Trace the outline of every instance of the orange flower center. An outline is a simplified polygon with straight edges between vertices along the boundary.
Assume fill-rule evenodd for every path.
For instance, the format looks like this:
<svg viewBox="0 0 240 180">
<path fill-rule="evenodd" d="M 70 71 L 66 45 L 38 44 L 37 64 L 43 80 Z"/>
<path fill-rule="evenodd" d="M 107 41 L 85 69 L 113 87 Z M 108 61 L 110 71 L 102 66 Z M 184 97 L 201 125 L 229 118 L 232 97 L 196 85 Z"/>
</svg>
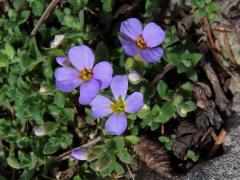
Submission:
<svg viewBox="0 0 240 180">
<path fill-rule="evenodd" d="M 147 47 L 146 43 L 144 41 L 143 37 L 141 35 L 137 38 L 136 43 L 136 45 L 141 49 L 146 49 Z"/>
<path fill-rule="evenodd" d="M 89 80 L 93 77 L 93 73 L 92 70 L 84 68 L 79 74 L 80 78 L 85 82 Z"/>
</svg>

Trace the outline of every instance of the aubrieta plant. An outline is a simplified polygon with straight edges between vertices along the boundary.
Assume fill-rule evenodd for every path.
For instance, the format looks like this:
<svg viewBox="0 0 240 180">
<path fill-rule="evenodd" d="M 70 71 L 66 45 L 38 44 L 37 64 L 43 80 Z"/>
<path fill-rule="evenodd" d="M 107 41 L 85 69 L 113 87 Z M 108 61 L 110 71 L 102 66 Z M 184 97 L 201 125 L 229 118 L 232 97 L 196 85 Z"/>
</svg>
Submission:
<svg viewBox="0 0 240 180">
<path fill-rule="evenodd" d="M 92 51 L 89 47 L 85 45 L 71 47 L 68 53 L 68 57 L 64 58 L 65 57 L 57 57 L 57 62 L 64 67 L 59 68 L 55 71 L 56 85 L 58 89 L 64 92 L 69 92 L 73 91 L 76 87 L 80 86 L 80 92 L 79 103 L 83 105 L 87 105 L 94 99 L 101 89 L 104 89 L 108 87 L 112 79 L 112 74 L 113 72 L 111 64 L 105 61 L 101 62 L 97 64 L 93 67 L 95 59 L 95 57 Z M 67 66 L 70 63 L 67 63 L 67 58 L 68 58 L 73 67 Z"/>
<path fill-rule="evenodd" d="M 91 104 L 92 110 L 92 115 L 96 118 L 101 118 L 110 115 L 105 124 L 106 131 L 111 135 L 121 135 L 127 129 L 127 124 L 126 113 L 136 113 L 144 106 L 143 95 L 139 92 L 135 92 L 132 94 L 125 100 L 128 88 L 128 80 L 127 76 L 116 76 L 112 79 L 113 70 L 111 64 L 105 61 L 99 63 L 93 68 L 94 60 L 94 55 L 91 49 L 85 45 L 80 46 L 75 46 L 70 49 L 67 57 L 62 56 L 56 58 L 57 63 L 62 66 L 55 71 L 56 85 L 58 89 L 64 92 L 71 92 L 77 87 L 81 85 L 80 92 L 79 103 L 83 105 Z M 162 48 L 154 48 L 163 42 L 166 33 L 156 24 L 152 22 L 146 25 L 147 26 L 143 29 L 139 20 L 135 18 L 131 18 L 121 23 L 119 38 L 122 44 L 125 53 L 131 56 L 136 56 L 140 54 L 141 58 L 146 61 L 152 63 L 158 61 L 163 56 L 163 52 Z M 114 102 L 105 97 L 98 94 L 100 90 L 108 87 L 111 82 L 111 90 L 114 97 Z"/>
<path fill-rule="evenodd" d="M 144 60 L 149 63 L 153 63 L 160 60 L 160 59 L 163 55 L 163 49 L 159 47 L 156 46 L 158 46 L 162 43 L 165 37 L 165 33 L 160 26 L 152 22 L 148 23 L 143 29 L 141 23 L 138 19 L 134 18 L 131 18 L 121 23 L 119 39 L 120 40 L 125 53 L 130 56 L 139 56 Z"/>
<path fill-rule="evenodd" d="M 169 26 L 160 27 L 159 23 L 164 23 L 162 17 L 156 17 L 156 7 L 161 7 L 160 1 L 145 0 L 145 8 L 141 14 L 134 14 L 140 18 L 128 18 L 120 21 L 124 14 L 113 12 L 116 6 L 122 5 L 122 1 L 108 1 L 70 0 L 58 1 L 51 14 L 41 25 L 35 34 L 31 32 L 49 4 L 48 0 L 30 1 L 13 0 L 0 3 L 1 14 L 0 23 L 0 180 L 8 178 L 24 180 L 33 179 L 62 179 L 62 175 L 68 174 L 65 178 L 77 180 L 84 179 L 99 179 L 109 176 L 116 180 L 121 176 L 126 180 L 125 173 L 134 159 L 130 146 L 137 143 L 143 133 L 155 134 L 160 136 L 160 127 L 166 126 L 166 133 L 173 120 L 180 118 L 184 119 L 197 108 L 192 99 L 192 82 L 197 81 L 197 72 L 195 68 L 202 55 L 194 52 L 196 43 L 190 36 L 179 39 L 174 22 Z M 166 134 L 158 140 L 170 150 L 173 138 Z M 165 66 L 174 68 L 161 79 L 156 79 L 163 70 Z M 177 74 L 182 77 L 169 78 L 170 73 Z M 203 5 L 199 5 L 194 9 L 201 10 Z"/>
<path fill-rule="evenodd" d="M 99 95 L 91 102 L 92 111 L 93 115 L 95 118 L 99 118 L 104 117 L 110 115 L 105 124 L 105 128 L 109 135 L 121 135 L 126 130 L 127 126 L 126 112 L 127 113 L 135 113 L 139 111 L 143 106 L 144 104 L 143 99 L 143 95 L 139 92 L 135 92 L 126 98 L 126 96 L 128 88 L 128 81 L 127 76 L 115 76 L 112 81 L 111 84 L 111 90 L 114 97 L 114 101 L 113 102 L 107 98 L 103 96 Z"/>
</svg>

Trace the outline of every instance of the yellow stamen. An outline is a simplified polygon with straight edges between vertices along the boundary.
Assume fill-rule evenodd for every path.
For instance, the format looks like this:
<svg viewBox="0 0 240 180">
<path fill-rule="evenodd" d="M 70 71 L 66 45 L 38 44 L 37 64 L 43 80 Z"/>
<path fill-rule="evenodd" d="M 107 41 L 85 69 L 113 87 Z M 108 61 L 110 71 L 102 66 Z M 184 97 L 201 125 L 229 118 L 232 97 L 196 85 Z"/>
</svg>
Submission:
<svg viewBox="0 0 240 180">
<path fill-rule="evenodd" d="M 146 49 L 147 47 L 147 46 L 142 36 L 141 35 L 137 38 L 136 43 L 136 45 L 141 49 Z"/>
<path fill-rule="evenodd" d="M 121 113 L 125 112 L 125 103 L 120 96 L 115 102 L 110 105 L 110 109 L 115 113 L 117 114 L 121 114 Z"/>
<path fill-rule="evenodd" d="M 89 80 L 93 77 L 93 73 L 92 70 L 84 68 L 79 74 L 80 78 L 85 82 Z"/>
</svg>

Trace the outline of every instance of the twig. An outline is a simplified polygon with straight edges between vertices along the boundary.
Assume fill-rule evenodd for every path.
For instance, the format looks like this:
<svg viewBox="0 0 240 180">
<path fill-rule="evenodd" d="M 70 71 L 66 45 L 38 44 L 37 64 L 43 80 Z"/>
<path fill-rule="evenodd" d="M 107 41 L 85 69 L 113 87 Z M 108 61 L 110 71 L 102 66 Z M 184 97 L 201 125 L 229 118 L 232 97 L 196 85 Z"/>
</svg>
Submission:
<svg viewBox="0 0 240 180">
<path fill-rule="evenodd" d="M 152 84 L 155 84 L 163 78 L 166 73 L 174 67 L 174 65 L 172 64 L 166 64 L 162 71 L 152 80 Z"/>
<path fill-rule="evenodd" d="M 165 132 L 164 125 L 161 125 L 161 130 L 160 131 L 161 135 L 164 135 L 164 130 Z"/>
<path fill-rule="evenodd" d="M 217 76 L 215 72 L 212 68 L 210 64 L 205 64 L 203 68 L 208 78 L 212 85 L 213 89 L 215 93 L 215 102 L 218 107 L 223 111 L 224 111 L 228 112 L 229 110 L 230 101 L 229 100 L 225 95 L 221 87 Z"/>
<path fill-rule="evenodd" d="M 225 67 L 223 58 L 222 57 L 219 53 L 219 51 L 218 51 L 216 46 L 213 40 L 213 38 L 211 32 L 211 28 L 209 23 L 207 19 L 205 18 L 203 19 L 204 23 L 204 30 L 207 34 L 208 41 L 211 48 L 210 48 L 212 52 L 214 57 L 217 62 L 222 68 L 225 72 L 235 80 L 236 80 L 236 82 L 240 83 L 239 79 L 237 79 L 234 75 L 229 69 Z"/>
<path fill-rule="evenodd" d="M 42 15 L 34 28 L 31 33 L 31 36 L 34 36 L 37 32 L 40 27 L 45 20 L 47 19 L 51 12 L 60 0 L 52 0 L 51 2 L 46 9 Z"/>
<path fill-rule="evenodd" d="M 92 146 L 99 142 L 101 139 L 100 135 L 99 137 L 98 137 L 91 141 L 85 144 L 78 147 L 72 149 L 60 155 L 53 160 L 53 161 L 57 161 L 57 162 L 62 160 L 65 156 L 69 155 L 71 152 L 80 148 L 87 148 Z"/>
<path fill-rule="evenodd" d="M 234 55 L 231 48 L 230 47 L 228 39 L 228 36 L 226 32 L 224 34 L 224 41 L 225 47 L 227 51 L 230 56 L 230 58 L 229 58 L 233 64 L 237 64 L 237 62 L 234 57 Z"/>
<path fill-rule="evenodd" d="M 210 127 L 201 139 L 200 142 L 201 143 L 205 140 L 208 135 L 214 130 Z"/>
<path fill-rule="evenodd" d="M 132 179 L 133 180 L 135 180 L 135 178 L 131 171 L 131 170 L 127 164 L 126 166 L 130 175 Z"/>
<path fill-rule="evenodd" d="M 224 139 L 227 133 L 226 132 L 223 128 L 220 133 L 215 142 L 215 143 L 211 149 L 209 153 L 208 158 L 211 158 L 216 152 L 220 146 Z"/>
<path fill-rule="evenodd" d="M 211 133 L 212 138 L 213 136 L 214 141 L 216 141 L 217 137 L 216 133 L 212 130 Z"/>
<path fill-rule="evenodd" d="M 234 32 L 232 30 L 224 29 L 213 28 L 212 31 L 221 32 Z"/>
</svg>

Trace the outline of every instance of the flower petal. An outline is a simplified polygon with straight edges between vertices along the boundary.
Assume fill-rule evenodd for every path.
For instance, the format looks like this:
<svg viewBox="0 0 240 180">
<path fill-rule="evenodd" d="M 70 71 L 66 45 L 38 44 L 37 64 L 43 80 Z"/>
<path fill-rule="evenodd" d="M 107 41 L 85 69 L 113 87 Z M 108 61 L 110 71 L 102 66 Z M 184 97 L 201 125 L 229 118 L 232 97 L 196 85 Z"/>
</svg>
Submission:
<svg viewBox="0 0 240 180">
<path fill-rule="evenodd" d="M 152 48 L 150 49 L 146 49 L 142 51 L 141 52 L 140 54 L 142 59 L 150 63 L 153 63 L 160 60 L 160 59 L 163 55 L 163 49 L 161 48 Z"/>
<path fill-rule="evenodd" d="M 107 98 L 103 96 L 99 95 L 97 95 L 96 98 L 93 99 L 90 104 L 92 108 L 92 113 L 93 117 L 98 118 L 106 116 L 112 113 L 111 108 L 110 110 L 110 106 L 112 102 Z"/>
<path fill-rule="evenodd" d="M 56 60 L 59 65 L 64 66 L 69 66 L 71 64 L 69 60 L 66 56 L 59 56 L 55 58 L 57 59 Z"/>
<path fill-rule="evenodd" d="M 131 39 L 125 35 L 124 34 L 120 34 L 119 39 L 122 45 L 122 47 L 125 53 L 130 56 L 134 56 L 138 54 L 140 51 L 141 50 L 137 47 L 136 42 Z"/>
<path fill-rule="evenodd" d="M 80 88 L 80 92 L 79 103 L 83 105 L 87 105 L 88 104 L 96 97 L 99 92 L 100 88 L 100 84 L 97 80 L 93 79 L 92 79 L 87 82 L 83 83 Z"/>
<path fill-rule="evenodd" d="M 95 67 L 93 69 L 94 78 L 100 81 L 101 81 L 101 89 L 103 89 L 107 88 L 110 84 L 112 80 L 112 76 L 113 72 L 112 65 L 109 63 L 105 61 L 101 62 L 95 65 Z"/>
<path fill-rule="evenodd" d="M 129 96 L 126 100 L 125 102 L 126 104 L 126 112 L 131 113 L 135 113 L 139 111 L 143 106 L 144 105 L 143 98 L 143 97 L 142 93 L 138 92 L 135 92 Z"/>
<path fill-rule="evenodd" d="M 80 149 L 73 150 L 71 154 L 71 155 L 74 159 L 81 160 L 87 160 L 88 156 L 88 152 L 86 148 L 78 148 Z"/>
<path fill-rule="evenodd" d="M 138 19 L 134 18 L 129 18 L 131 19 L 127 19 L 127 20 L 122 22 L 120 28 L 120 32 L 126 35 L 132 39 L 135 40 L 137 39 L 140 34 L 141 36 L 142 30 L 142 25 L 140 21 Z"/>
<path fill-rule="evenodd" d="M 117 100 L 120 95 L 123 98 L 121 99 L 125 99 L 126 93 L 127 95 L 128 85 L 128 80 L 126 75 L 120 76 L 122 75 L 117 75 L 119 76 L 114 76 L 111 83 L 111 90 L 115 99 Z"/>
<path fill-rule="evenodd" d="M 126 116 L 124 113 L 120 115 L 115 114 L 111 115 L 107 120 L 105 124 L 105 128 L 108 133 L 108 134 L 113 135 L 119 135 L 124 134 L 122 133 L 126 130 L 127 126 L 127 123 Z"/>
<path fill-rule="evenodd" d="M 76 70 L 76 69 L 69 67 L 63 67 L 56 69 L 55 73 L 56 83 L 57 88 L 62 91 L 66 92 L 70 92 L 72 91 L 81 84 L 82 81 L 79 76 L 79 71 Z"/>
<path fill-rule="evenodd" d="M 91 69 L 92 69 L 95 59 L 94 55 L 92 51 L 89 47 L 85 45 L 80 45 L 82 46 L 75 46 L 71 48 L 70 49 L 68 53 L 69 59 L 70 61 L 73 65 L 76 68 L 80 71 L 84 69 L 84 68 Z"/>
<path fill-rule="evenodd" d="M 161 44 L 165 37 L 165 33 L 160 26 L 159 27 L 156 23 L 150 22 L 152 23 L 149 23 L 144 27 L 142 35 L 144 40 L 146 43 L 148 47 L 155 47 Z"/>
</svg>

